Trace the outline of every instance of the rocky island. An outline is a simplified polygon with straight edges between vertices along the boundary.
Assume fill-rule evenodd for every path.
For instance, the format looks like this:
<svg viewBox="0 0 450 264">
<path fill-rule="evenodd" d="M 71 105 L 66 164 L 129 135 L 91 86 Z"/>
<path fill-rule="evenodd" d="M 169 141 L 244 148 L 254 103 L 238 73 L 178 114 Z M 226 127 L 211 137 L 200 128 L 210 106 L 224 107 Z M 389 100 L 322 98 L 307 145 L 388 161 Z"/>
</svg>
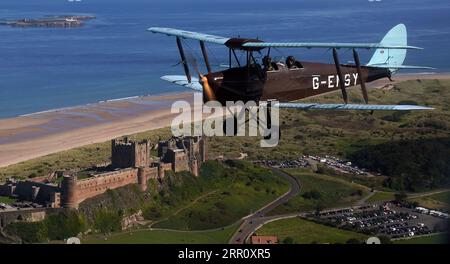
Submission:
<svg viewBox="0 0 450 264">
<path fill-rule="evenodd" d="M 14 27 L 72 27 L 80 27 L 84 25 L 85 21 L 95 19 L 95 16 L 53 16 L 51 17 L 46 17 L 38 19 L 24 19 L 4 21 L 0 21 L 0 25 L 8 25 Z"/>
</svg>

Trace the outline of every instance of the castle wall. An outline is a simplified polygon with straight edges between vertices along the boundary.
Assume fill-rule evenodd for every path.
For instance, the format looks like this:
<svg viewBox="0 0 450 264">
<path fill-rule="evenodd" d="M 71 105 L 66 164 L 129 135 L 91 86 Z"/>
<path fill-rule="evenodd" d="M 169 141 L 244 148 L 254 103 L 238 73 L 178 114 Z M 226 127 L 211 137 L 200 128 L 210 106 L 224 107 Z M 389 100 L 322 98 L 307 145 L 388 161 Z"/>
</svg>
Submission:
<svg viewBox="0 0 450 264">
<path fill-rule="evenodd" d="M 42 203 L 46 203 L 51 200 L 55 193 L 62 191 L 58 186 L 54 185 L 47 184 L 29 181 L 22 181 L 16 183 L 15 188 L 13 194 L 24 200 L 28 200 L 37 202 Z"/>
<path fill-rule="evenodd" d="M 155 167 L 143 167 L 139 168 L 141 169 L 144 176 L 143 179 L 145 179 L 145 181 L 147 181 L 151 179 L 158 179 L 158 168 L 157 166 Z"/>
<path fill-rule="evenodd" d="M 25 209 L 14 211 L 0 212 L 0 227 L 4 227 L 12 223 L 19 222 L 38 222 L 44 220 L 47 214 L 57 213 L 65 210 L 61 208 L 56 209 L 42 208 L 37 209 Z"/>
<path fill-rule="evenodd" d="M 172 163 L 172 169 L 174 172 L 178 172 L 182 171 L 189 170 L 188 161 L 188 157 L 184 151 L 183 150 L 175 149 L 177 150 L 168 149 L 167 152 L 169 159 Z"/>
<path fill-rule="evenodd" d="M 0 227 L 4 227 L 12 223 L 19 222 L 35 222 L 44 220 L 46 213 L 45 209 L 26 209 L 24 210 L 16 211 L 0 212 Z"/>
<path fill-rule="evenodd" d="M 161 171 L 173 170 L 172 169 L 172 163 L 160 163 L 161 169 L 162 169 Z"/>
<path fill-rule="evenodd" d="M 15 185 L 11 183 L 7 183 L 3 185 L 0 185 L 0 196 L 12 196 L 15 189 Z"/>
<path fill-rule="evenodd" d="M 105 192 L 109 189 L 113 189 L 124 186 L 130 184 L 137 183 L 137 174 L 138 170 L 135 168 L 128 168 L 120 170 L 106 173 L 91 178 L 79 180 L 76 184 L 77 190 L 77 200 L 78 204 L 87 199 L 96 196 Z"/>
</svg>

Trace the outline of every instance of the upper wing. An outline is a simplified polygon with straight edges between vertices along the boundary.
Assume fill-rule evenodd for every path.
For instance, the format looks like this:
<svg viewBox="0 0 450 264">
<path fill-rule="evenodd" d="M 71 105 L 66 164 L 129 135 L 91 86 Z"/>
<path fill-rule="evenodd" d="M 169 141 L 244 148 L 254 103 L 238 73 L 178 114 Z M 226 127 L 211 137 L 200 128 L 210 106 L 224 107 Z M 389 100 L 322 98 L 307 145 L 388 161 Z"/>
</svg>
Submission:
<svg viewBox="0 0 450 264">
<path fill-rule="evenodd" d="M 418 110 L 431 110 L 435 108 L 413 105 L 380 105 L 358 104 L 329 104 L 307 103 L 277 103 L 272 106 L 280 108 L 290 108 L 304 110 L 310 110 L 308 109 L 315 110 L 376 110 L 395 111 Z"/>
<path fill-rule="evenodd" d="M 170 36 L 174 36 L 184 38 L 193 39 L 211 43 L 224 45 L 230 38 L 226 38 L 224 37 L 206 34 L 194 32 L 168 28 L 152 27 L 147 30 L 154 33 L 160 33 L 165 34 Z"/>
<path fill-rule="evenodd" d="M 423 48 L 413 46 L 403 45 L 393 45 L 378 43 L 332 43 L 310 42 L 247 42 L 242 45 L 243 47 L 260 48 L 266 48 L 270 47 L 281 48 L 334 48 L 338 49 L 343 48 L 353 48 L 376 49 L 421 49 Z"/>
<path fill-rule="evenodd" d="M 250 39 L 240 39 L 237 45 L 232 48 L 243 49 L 260 49 L 272 47 L 279 48 L 334 48 L 338 49 L 343 48 L 353 48 L 376 49 L 422 49 L 422 48 L 413 46 L 403 45 L 398 45 L 378 43 L 332 43 L 310 42 L 264 42 L 260 41 L 256 42 Z M 190 39 L 193 39 L 206 42 L 223 45 L 227 45 L 227 41 L 236 39 L 219 36 L 188 31 L 170 28 L 152 27 L 147 30 L 154 33 L 165 34 L 169 36 L 173 36 Z"/>
</svg>

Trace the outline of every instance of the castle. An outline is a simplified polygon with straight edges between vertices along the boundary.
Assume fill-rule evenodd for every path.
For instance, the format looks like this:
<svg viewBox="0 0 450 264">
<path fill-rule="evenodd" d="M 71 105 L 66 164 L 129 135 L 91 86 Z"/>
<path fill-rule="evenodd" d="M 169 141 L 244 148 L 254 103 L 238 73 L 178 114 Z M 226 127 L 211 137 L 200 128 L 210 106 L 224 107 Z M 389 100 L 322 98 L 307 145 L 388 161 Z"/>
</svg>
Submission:
<svg viewBox="0 0 450 264">
<path fill-rule="evenodd" d="M 76 173 L 61 173 L 62 180 L 60 184 L 45 183 L 31 179 L 24 181 L 8 180 L 4 185 L 0 185 L 0 196 L 10 196 L 42 204 L 48 207 L 56 208 L 60 207 L 77 208 L 80 203 L 89 198 L 102 194 L 109 189 L 113 189 L 130 184 L 138 184 L 141 191 L 147 191 L 147 181 L 151 179 L 161 180 L 165 176 L 165 171 L 170 170 L 175 172 L 184 171 L 190 171 L 193 175 L 198 176 L 200 166 L 206 159 L 207 152 L 206 139 L 202 137 L 173 137 L 166 141 L 160 141 L 157 145 L 157 157 L 151 156 L 151 151 L 154 146 L 147 140 L 137 142 L 126 137 L 118 139 L 112 139 L 111 144 L 111 163 L 103 172 L 91 174 L 87 178 L 79 179 Z"/>
</svg>

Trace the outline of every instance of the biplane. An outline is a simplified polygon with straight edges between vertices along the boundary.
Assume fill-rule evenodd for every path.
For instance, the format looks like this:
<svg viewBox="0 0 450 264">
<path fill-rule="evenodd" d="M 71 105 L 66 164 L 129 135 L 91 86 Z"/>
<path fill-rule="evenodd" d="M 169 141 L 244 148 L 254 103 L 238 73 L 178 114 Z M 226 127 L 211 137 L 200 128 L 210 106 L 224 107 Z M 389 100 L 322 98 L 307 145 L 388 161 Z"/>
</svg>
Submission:
<svg viewBox="0 0 450 264">
<path fill-rule="evenodd" d="M 302 109 L 307 110 L 319 109 L 334 110 L 383 110 L 400 111 L 409 110 L 427 110 L 433 108 L 416 105 L 378 105 L 368 104 L 369 100 L 367 92 L 366 83 L 382 78 L 389 78 L 400 69 L 434 69 L 429 67 L 403 65 L 408 50 L 419 50 L 423 48 L 407 45 L 407 32 L 404 24 L 399 24 L 391 29 L 379 43 L 330 43 L 308 42 L 265 42 L 259 39 L 245 38 L 230 38 L 175 29 L 170 28 L 152 27 L 147 31 L 175 37 L 184 70 L 185 75 L 165 75 L 162 79 L 203 93 L 204 102 L 215 100 L 223 104 L 227 101 L 241 101 L 246 102 L 251 100 L 257 102 L 275 100 L 279 101 L 271 107 Z M 288 56 L 285 60 L 272 60 L 270 50 L 279 48 L 320 48 L 332 50 L 334 64 L 301 61 L 292 56 Z M 182 42 L 184 38 L 198 41 L 207 71 L 206 75 L 197 71 L 198 77 L 192 76 Z M 213 71 L 208 56 L 205 43 L 224 45 L 228 50 L 228 63 L 227 68 L 220 71 Z M 341 89 L 343 103 L 328 104 L 295 102 L 292 101 L 330 92 Z M 360 84 L 365 104 L 349 104 L 346 88 Z M 341 49 L 352 49 L 354 63 L 341 64 L 338 52 Z M 357 51 L 361 49 L 375 50 L 368 64 L 362 65 Z M 246 55 L 243 61 L 239 60 L 236 52 L 242 52 Z M 262 59 L 258 61 L 254 53 L 262 54 Z"/>
</svg>

